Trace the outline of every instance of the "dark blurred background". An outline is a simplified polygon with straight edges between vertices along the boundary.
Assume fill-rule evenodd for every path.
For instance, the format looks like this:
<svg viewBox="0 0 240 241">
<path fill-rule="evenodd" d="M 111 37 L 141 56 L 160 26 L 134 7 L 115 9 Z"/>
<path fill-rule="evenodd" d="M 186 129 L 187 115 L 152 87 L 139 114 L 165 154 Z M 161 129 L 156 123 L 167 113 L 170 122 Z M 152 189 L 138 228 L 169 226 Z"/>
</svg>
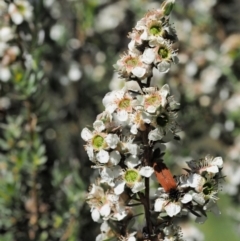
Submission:
<svg viewBox="0 0 240 241">
<path fill-rule="evenodd" d="M 147 11 L 160 6 L 161 1 L 141 0 L 128 1 L 101 0 L 32 0 L 33 12 L 33 19 L 17 25 L 10 21 L 7 13 L 0 13 L 3 21 L 1 28 L 7 23 L 15 31 L 15 38 L 7 43 L 19 47 L 20 55 L 6 67 L 10 69 L 11 76 L 6 82 L 0 73 L 0 152 L 0 241 L 56 240 L 63 241 L 92 241 L 100 231 L 99 225 L 92 221 L 89 208 L 85 202 L 86 193 L 90 184 L 94 181 L 97 175 L 91 168 L 91 164 L 84 150 L 80 134 L 83 127 L 92 125 L 97 115 L 103 110 L 102 99 L 108 91 L 121 88 L 123 84 L 118 78 L 112 66 L 126 49 L 129 41 L 127 35 Z M 195 225 L 191 218 L 182 224 L 184 235 L 187 241 L 239 240 L 240 210 L 240 83 L 240 5 L 238 0 L 177 0 L 170 19 L 177 32 L 179 40 L 179 64 L 173 66 L 167 74 L 155 73 L 153 83 L 159 86 L 168 83 L 171 88 L 171 92 L 181 104 L 178 121 L 181 128 L 181 141 L 167 144 L 165 160 L 177 175 L 181 173 L 186 161 L 210 154 L 214 156 L 222 156 L 225 162 L 223 171 L 226 177 L 222 187 L 219 204 L 222 214 L 219 218 L 211 215 L 204 225 Z M 27 67 L 26 61 L 31 57 L 31 66 Z M 2 71 L 4 55 L 2 55 L 0 69 Z"/>
</svg>

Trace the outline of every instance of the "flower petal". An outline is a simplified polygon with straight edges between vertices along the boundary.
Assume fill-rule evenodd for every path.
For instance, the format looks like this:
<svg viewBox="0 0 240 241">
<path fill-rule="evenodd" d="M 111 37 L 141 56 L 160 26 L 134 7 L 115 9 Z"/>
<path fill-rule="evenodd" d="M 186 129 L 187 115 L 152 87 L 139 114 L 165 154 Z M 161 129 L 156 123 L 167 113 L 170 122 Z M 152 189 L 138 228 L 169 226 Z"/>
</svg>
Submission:
<svg viewBox="0 0 240 241">
<path fill-rule="evenodd" d="M 119 180 L 116 184 L 114 188 L 114 193 L 117 195 L 121 195 L 119 194 L 123 193 L 125 185 L 125 183 L 122 179 L 120 182 Z"/>
<path fill-rule="evenodd" d="M 155 200 L 154 209 L 155 212 L 161 212 L 162 211 L 165 204 L 165 200 L 159 198 Z"/>
<path fill-rule="evenodd" d="M 81 133 L 81 136 L 83 140 L 88 141 L 93 137 L 93 135 L 91 131 L 87 128 L 84 128 Z"/>
<path fill-rule="evenodd" d="M 136 182 L 132 189 L 132 192 L 135 193 L 136 193 L 145 189 L 145 185 L 144 182 Z"/>
<path fill-rule="evenodd" d="M 212 162 L 212 165 L 215 165 L 219 167 L 220 168 L 224 167 L 223 166 L 223 161 L 222 157 L 215 157 Z"/>
<path fill-rule="evenodd" d="M 106 138 L 105 139 L 105 140 L 110 148 L 114 149 L 116 148 L 119 141 L 119 138 L 117 134 L 108 134 Z"/>
<path fill-rule="evenodd" d="M 148 135 L 148 139 L 154 141 L 161 140 L 162 139 L 164 135 L 159 131 L 160 130 L 156 128 L 156 129 L 150 131 Z"/>
<path fill-rule="evenodd" d="M 128 168 L 133 168 L 140 164 L 140 161 L 138 157 L 134 155 L 131 155 L 127 158 L 126 159 L 124 163 L 126 165 L 127 165 Z"/>
<path fill-rule="evenodd" d="M 188 194 L 185 194 L 181 200 L 182 203 L 187 203 L 191 201 L 192 201 L 192 195 L 187 193 Z"/>
<path fill-rule="evenodd" d="M 155 59 L 155 55 L 153 49 L 149 48 L 147 50 L 146 48 L 142 56 L 142 61 L 147 64 L 151 64 L 154 60 Z"/>
<path fill-rule="evenodd" d="M 170 63 L 169 63 L 165 61 L 162 62 L 157 65 L 158 70 L 163 73 L 164 73 L 168 72 L 170 67 Z"/>
<path fill-rule="evenodd" d="M 107 217 L 107 215 L 108 217 L 111 211 L 111 209 L 109 205 L 109 204 L 106 204 L 101 207 L 100 212 L 101 216 Z"/>
<path fill-rule="evenodd" d="M 218 167 L 214 165 L 215 166 L 210 166 L 205 168 L 206 171 L 210 173 L 218 173 L 219 172 L 219 168 Z"/>
<path fill-rule="evenodd" d="M 91 213 L 91 214 L 93 221 L 98 222 L 100 221 L 100 214 L 98 210 L 97 209 L 93 209 Z"/>
<path fill-rule="evenodd" d="M 117 151 L 112 151 L 110 154 L 110 161 L 113 165 L 117 165 L 120 161 L 121 157 L 120 153 Z"/>
<path fill-rule="evenodd" d="M 152 175 L 154 171 L 152 167 L 148 166 L 145 166 L 141 168 L 139 172 L 140 174 L 141 175 L 148 178 Z"/>
<path fill-rule="evenodd" d="M 103 121 L 99 120 L 96 120 L 93 124 L 94 129 L 98 131 L 99 132 L 103 131 L 105 129 L 105 125 L 104 125 Z"/>
<path fill-rule="evenodd" d="M 109 153 L 108 152 L 104 150 L 101 150 L 97 153 L 96 158 L 100 163 L 107 163 L 109 159 Z"/>
<path fill-rule="evenodd" d="M 178 214 L 181 210 L 181 208 L 180 203 L 175 202 L 177 203 L 175 203 L 171 202 L 164 207 L 166 208 L 164 208 L 169 216 L 172 217 Z"/>
<path fill-rule="evenodd" d="M 119 121 L 123 121 L 123 122 L 128 120 L 128 115 L 127 111 L 123 110 L 119 111 L 117 113 L 117 118 Z"/>
<path fill-rule="evenodd" d="M 144 76 L 146 72 L 146 69 L 142 67 L 138 67 L 140 66 L 136 67 L 132 70 L 132 72 L 136 77 L 140 78 Z"/>
</svg>

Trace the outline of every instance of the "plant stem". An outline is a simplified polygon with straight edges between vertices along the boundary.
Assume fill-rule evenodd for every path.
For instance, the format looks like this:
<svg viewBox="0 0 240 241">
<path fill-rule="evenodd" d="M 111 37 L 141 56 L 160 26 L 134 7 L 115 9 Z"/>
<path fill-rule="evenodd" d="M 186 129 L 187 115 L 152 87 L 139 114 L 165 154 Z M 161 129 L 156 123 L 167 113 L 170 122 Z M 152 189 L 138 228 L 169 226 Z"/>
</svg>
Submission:
<svg viewBox="0 0 240 241">
<path fill-rule="evenodd" d="M 153 231 L 152 229 L 152 225 L 150 217 L 150 185 L 149 178 L 145 178 L 145 188 L 146 186 L 145 192 L 146 208 L 145 212 L 146 214 L 146 219 L 148 231 L 149 235 L 151 235 Z"/>
<path fill-rule="evenodd" d="M 139 196 L 142 203 L 144 207 L 145 212 L 145 216 L 147 228 L 147 230 L 149 238 L 151 238 L 151 236 L 153 233 L 153 228 L 151 220 L 150 207 L 150 183 L 149 178 L 145 178 L 145 196 L 142 192 Z M 151 161 L 152 151 L 152 147 L 149 145 L 148 140 L 149 126 L 147 126 L 147 130 L 142 133 L 142 139 L 145 147 L 144 154 L 143 163 L 141 163 L 145 166 L 151 166 L 150 159 Z"/>
</svg>

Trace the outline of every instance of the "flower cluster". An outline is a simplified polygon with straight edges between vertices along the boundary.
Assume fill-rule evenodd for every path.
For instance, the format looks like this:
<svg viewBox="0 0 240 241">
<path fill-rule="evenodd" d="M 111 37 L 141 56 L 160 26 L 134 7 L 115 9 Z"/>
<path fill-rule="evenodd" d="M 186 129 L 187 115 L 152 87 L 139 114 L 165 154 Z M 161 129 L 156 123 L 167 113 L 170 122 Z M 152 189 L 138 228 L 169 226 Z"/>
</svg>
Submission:
<svg viewBox="0 0 240 241">
<path fill-rule="evenodd" d="M 125 209 L 124 202 L 123 198 L 108 191 L 105 192 L 103 188 L 101 186 L 93 184 L 87 198 L 89 204 L 92 209 L 91 211 L 93 220 L 97 222 L 99 222 L 102 217 L 103 220 L 107 220 L 111 218 L 115 220 L 120 220 L 124 218 L 127 214 Z"/>
<path fill-rule="evenodd" d="M 145 17 L 138 21 L 136 26 L 130 34 L 129 32 L 129 37 L 131 40 L 128 46 L 129 48 L 128 52 L 121 57 L 117 62 L 115 66 L 116 69 L 123 78 L 132 79 L 136 78 L 139 79 L 143 79 L 148 77 L 152 75 L 152 70 L 154 66 L 161 72 L 168 72 L 170 68 L 171 63 L 178 63 L 177 52 L 174 48 L 174 43 L 177 38 L 175 31 L 169 23 L 169 14 L 172 9 L 168 7 L 173 3 L 168 2 L 167 11 L 164 5 L 158 10 L 153 10 L 148 12 Z"/>
<path fill-rule="evenodd" d="M 188 173 L 186 175 L 182 175 L 176 178 L 176 187 L 172 188 L 167 192 L 162 187 L 158 189 L 157 194 L 156 192 L 157 199 L 155 200 L 154 209 L 157 212 L 161 212 L 161 216 L 165 212 L 168 216 L 172 217 L 178 215 L 186 214 L 188 210 L 197 216 L 197 222 L 204 222 L 206 219 L 206 215 L 205 211 L 211 211 L 217 215 L 220 215 L 216 202 L 218 198 L 217 195 L 218 191 L 219 183 L 221 176 L 220 172 L 223 166 L 223 161 L 221 157 L 214 157 L 206 156 L 205 158 L 188 162 L 189 169 L 187 169 Z"/>
<path fill-rule="evenodd" d="M 141 93 L 133 93 L 124 89 L 117 91 L 112 91 L 104 96 L 103 103 L 105 107 L 105 111 L 99 115 L 97 119 L 93 124 L 93 129 L 83 128 L 81 135 L 86 142 L 85 148 L 90 160 L 95 164 L 95 168 L 99 169 L 102 183 L 106 183 L 113 187 L 115 194 L 119 195 L 124 192 L 125 187 L 128 187 L 132 193 L 137 193 L 145 188 L 143 180 L 145 177 L 149 178 L 154 171 L 150 163 L 144 162 L 145 147 L 141 144 L 143 135 L 146 135 L 145 145 L 153 146 L 159 142 L 164 142 L 165 135 L 175 135 L 177 125 L 175 120 L 177 116 L 175 106 L 177 105 L 172 96 L 169 96 L 169 88 L 166 84 L 160 89 L 153 87 L 143 88 Z"/>
<path fill-rule="evenodd" d="M 177 135 L 179 129 L 176 121 L 179 105 L 170 94 L 169 84 L 165 84 L 161 87 L 150 86 L 154 67 L 161 72 L 167 72 L 172 62 L 177 63 L 177 53 L 173 46 L 177 38 L 176 33 L 169 23 L 169 15 L 172 9 L 174 0 L 166 0 L 159 10 L 149 11 L 144 18 L 139 21 L 129 36 L 131 40 L 128 52 L 117 61 L 115 67 L 120 77 L 127 82 L 121 90 L 115 90 L 106 94 L 103 99 L 104 111 L 97 116 L 92 128 L 84 128 L 81 133 L 82 139 L 86 142 L 85 149 L 94 168 L 99 171 L 100 178 L 97 185 L 93 184 L 86 200 L 90 205 L 93 220 L 99 222 L 104 221 L 102 228 L 108 227 L 106 222 L 118 221 L 125 227 L 120 230 L 113 227 L 114 233 L 119 233 L 118 240 L 136 240 L 140 234 L 128 228 L 128 224 L 133 218 L 133 210 L 129 207 L 140 202 L 144 207 L 147 224 L 142 235 L 146 240 L 150 240 L 154 237 L 160 237 L 156 240 L 182 240 L 180 229 L 171 222 L 172 218 L 191 212 L 196 215 L 199 222 L 203 222 L 207 211 L 219 212 L 216 204 L 219 180 L 223 162 L 220 157 L 214 158 L 208 156 L 198 161 L 192 161 L 188 163 L 187 174 L 174 178 L 162 160 L 164 143 L 174 138 L 179 139 Z M 150 191 L 149 178 L 153 176 L 156 174 L 160 186 L 151 204 L 149 195 Z M 100 234 L 96 240 L 101 240 L 112 237 L 112 233 L 107 232 L 110 236 Z M 154 217 L 162 221 L 153 222 Z"/>
<path fill-rule="evenodd" d="M 21 51 L 21 45 L 20 47 L 17 40 L 18 36 L 15 32 L 17 26 L 10 26 L 13 25 L 19 25 L 26 21 L 31 21 L 32 17 L 33 8 L 27 0 L 15 0 L 8 4 L 1 0 L 0 7 L 0 18 L 2 19 L 0 25 L 0 81 L 5 82 L 9 81 L 12 75 L 11 67 L 16 63 L 16 61 L 20 55 Z M 15 68 L 16 70 L 16 65 Z"/>
</svg>

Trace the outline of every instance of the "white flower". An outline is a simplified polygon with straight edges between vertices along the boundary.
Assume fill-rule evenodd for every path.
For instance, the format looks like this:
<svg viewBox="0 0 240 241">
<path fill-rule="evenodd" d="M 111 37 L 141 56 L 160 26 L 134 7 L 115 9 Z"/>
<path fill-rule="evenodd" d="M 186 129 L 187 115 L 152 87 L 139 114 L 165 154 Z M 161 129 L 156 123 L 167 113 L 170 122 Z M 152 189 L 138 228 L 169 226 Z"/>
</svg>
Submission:
<svg viewBox="0 0 240 241">
<path fill-rule="evenodd" d="M 114 91 L 107 93 L 103 99 L 103 105 L 105 106 L 106 110 L 107 111 L 111 113 L 116 112 L 116 115 L 114 115 L 114 118 L 116 118 L 116 121 L 121 122 L 128 122 L 129 117 L 129 113 L 132 113 L 133 109 L 133 105 L 132 101 L 133 99 L 131 95 L 127 93 L 123 88 L 122 90 L 118 91 Z"/>
<path fill-rule="evenodd" d="M 91 186 L 91 190 L 88 195 L 87 200 L 87 201 L 91 207 L 91 211 L 92 219 L 96 222 L 100 221 L 101 216 L 108 217 L 111 211 L 111 209 L 109 205 L 105 200 L 106 200 L 104 191 L 101 187 L 94 184 Z"/>
<path fill-rule="evenodd" d="M 100 228 L 101 232 L 101 234 L 100 234 L 96 237 L 96 241 L 103 241 L 115 236 L 115 235 L 110 226 L 109 226 L 107 221 L 105 221 L 101 224 Z"/>
<path fill-rule="evenodd" d="M 218 195 L 217 197 L 218 191 L 218 180 L 216 180 L 208 176 L 207 179 L 203 178 L 204 179 L 196 178 L 195 177 L 195 182 L 192 183 L 195 185 L 192 185 L 195 189 L 197 191 L 196 193 L 192 193 L 192 196 L 193 200 L 202 206 L 205 206 L 202 208 L 206 210 L 209 208 L 207 207 L 213 206 L 209 204 L 211 203 L 215 203 L 218 199 Z"/>
<path fill-rule="evenodd" d="M 13 22 L 18 25 L 22 23 L 25 19 L 27 21 L 31 20 L 32 16 L 33 8 L 28 1 L 24 0 L 15 0 L 14 3 L 10 3 L 9 5 L 8 12 Z"/>
<path fill-rule="evenodd" d="M 147 77 L 151 74 L 151 70 L 150 65 L 147 64 L 143 62 L 140 55 L 136 55 L 133 51 L 134 51 L 134 48 L 131 47 L 132 52 L 129 54 L 122 56 L 122 58 L 118 60 L 115 66 L 114 66 L 121 76 L 124 78 L 130 77 L 132 74 L 136 76 L 137 78 L 141 78 L 142 79 Z"/>
<path fill-rule="evenodd" d="M 167 84 L 163 86 L 162 87 L 160 90 L 157 88 L 151 87 L 142 89 L 144 90 L 145 95 L 138 98 L 140 102 L 143 106 L 145 111 L 152 114 L 156 112 L 159 107 L 165 107 L 167 103 L 167 97 L 169 94 L 169 87 Z"/>
<path fill-rule="evenodd" d="M 130 188 L 133 193 L 136 193 L 144 189 L 145 189 L 145 185 L 143 181 L 141 179 L 141 175 L 138 169 L 132 168 L 128 168 L 122 172 L 122 179 L 117 181 L 115 187 L 114 186 L 114 191 L 116 195 L 120 195 L 124 191 L 125 185 Z"/>
<path fill-rule="evenodd" d="M 149 59 L 154 59 L 154 63 L 157 67 L 159 71 L 164 73 L 169 71 L 171 63 L 171 62 L 178 63 L 177 52 L 173 50 L 173 49 L 170 43 L 166 42 L 158 41 L 153 41 L 148 44 L 155 46 L 154 48 L 149 49 L 147 55 L 148 53 Z M 154 58 L 153 56 L 154 54 Z"/>
<path fill-rule="evenodd" d="M 194 188 L 197 192 L 201 192 L 204 184 L 206 183 L 206 179 L 200 175 L 196 173 L 192 173 L 187 176 L 181 176 L 180 179 L 180 186 L 184 188 L 186 187 L 190 187 Z"/>
<path fill-rule="evenodd" d="M 107 220 L 107 219 L 111 218 L 111 214 L 114 209 L 114 207 L 118 202 L 120 197 L 108 191 L 104 192 L 103 188 L 94 184 L 93 184 L 89 193 L 87 197 L 87 203 L 90 205 L 92 218 L 95 222 L 97 222 L 101 221 L 101 219 Z"/>
<path fill-rule="evenodd" d="M 99 131 L 104 129 L 104 125 L 101 121 L 97 120 L 99 121 L 94 122 L 95 131 L 91 131 L 87 128 L 84 128 L 81 133 L 81 138 L 87 142 L 87 144 L 85 147 L 86 150 L 90 160 L 95 162 L 95 159 L 99 162 L 103 164 L 107 163 L 111 160 L 114 163 L 118 163 L 119 161 L 120 156 L 118 152 L 113 152 L 110 157 L 109 150 L 110 148 L 114 150 L 117 146 L 119 142 L 119 137 L 115 134 L 109 134 L 102 132 Z"/>
<path fill-rule="evenodd" d="M 157 199 L 156 200 L 154 206 L 154 211 L 156 212 L 160 212 L 164 210 L 165 210 L 168 215 L 168 216 L 172 217 L 177 215 L 181 210 L 181 203 L 179 202 L 171 202 L 168 200 L 166 200 L 159 198 Z"/>
<path fill-rule="evenodd" d="M 186 176 L 182 176 L 179 178 L 180 184 L 178 185 L 182 188 L 186 188 L 189 187 L 193 188 L 195 192 L 191 194 L 194 201 L 195 201 L 202 206 L 211 201 L 215 201 L 214 202 L 218 199 L 217 195 L 218 191 L 218 180 L 213 178 L 214 177 L 208 176 L 204 177 L 199 174 L 195 173 L 190 173 L 190 174 Z"/>
<path fill-rule="evenodd" d="M 130 114 L 130 121 L 129 125 L 131 126 L 130 132 L 135 135 L 137 135 L 138 131 L 138 130 L 145 131 L 146 129 L 145 123 L 143 117 L 143 111 L 139 109 L 138 109 L 132 114 Z M 136 107 L 135 108 L 136 110 Z"/>
<path fill-rule="evenodd" d="M 152 10 L 154 11 L 149 11 L 146 16 L 139 21 L 137 22 L 136 29 L 141 32 L 140 38 L 145 41 L 148 41 L 156 39 L 163 39 L 163 35 L 167 24 L 161 21 L 162 17 L 164 16 L 162 11 L 160 10 Z"/>
<path fill-rule="evenodd" d="M 177 193 L 181 191 L 177 189 L 172 190 L 168 193 L 165 192 L 163 188 L 158 188 L 158 190 L 156 194 L 157 195 L 160 197 L 155 200 L 154 208 L 155 212 L 159 212 L 166 211 L 167 215 L 171 217 L 175 216 L 180 213 L 183 205 L 192 201 L 192 195 L 188 194 L 190 193 L 185 193 L 184 195 L 180 195 Z"/>
<path fill-rule="evenodd" d="M 12 39 L 14 38 L 14 36 L 13 29 L 7 26 L 3 26 L 5 27 L 1 27 L 0 30 L 0 42 L 7 42 Z"/>
<path fill-rule="evenodd" d="M 108 135 L 105 133 L 97 131 L 98 130 L 91 131 L 87 128 L 84 128 L 81 133 L 81 135 L 82 139 L 89 143 L 87 144 L 93 147 L 92 148 L 95 150 L 99 150 L 106 149 L 108 148 L 108 145 L 105 139 Z M 111 140 L 111 137 L 108 138 Z"/>
<path fill-rule="evenodd" d="M 163 137 L 167 135 L 168 132 L 175 134 L 178 130 L 177 127 L 175 120 L 177 117 L 177 113 L 173 112 L 170 112 L 164 111 L 157 114 L 154 117 L 151 121 L 151 125 L 155 127 L 155 129 L 151 130 L 148 135 L 148 139 L 152 141 L 155 141 L 163 139 Z"/>
<path fill-rule="evenodd" d="M 187 163 L 189 167 L 190 167 L 193 172 L 197 172 L 201 174 L 201 173 L 206 172 L 213 176 L 220 171 L 220 170 L 223 166 L 223 162 L 222 157 L 216 157 L 214 158 L 208 155 L 204 158 L 200 160 L 193 160 Z"/>
</svg>

